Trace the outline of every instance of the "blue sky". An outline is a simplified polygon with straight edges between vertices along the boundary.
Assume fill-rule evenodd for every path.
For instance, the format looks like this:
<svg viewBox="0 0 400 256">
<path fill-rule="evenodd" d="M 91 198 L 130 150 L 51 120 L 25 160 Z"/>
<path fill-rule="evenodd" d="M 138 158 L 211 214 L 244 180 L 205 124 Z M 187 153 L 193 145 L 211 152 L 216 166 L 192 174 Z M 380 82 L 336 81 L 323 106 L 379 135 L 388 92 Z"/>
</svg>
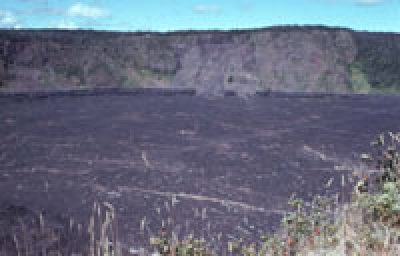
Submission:
<svg viewBox="0 0 400 256">
<path fill-rule="evenodd" d="M 298 25 L 313 24 L 346 27 L 358 30 L 400 32 L 400 0 L 111 0 L 1 0 L 0 5 L 0 27 L 7 28 L 45 28 L 115 30 L 120 31 L 166 31 L 196 29 L 229 29 L 256 28 L 277 25 Z"/>
</svg>

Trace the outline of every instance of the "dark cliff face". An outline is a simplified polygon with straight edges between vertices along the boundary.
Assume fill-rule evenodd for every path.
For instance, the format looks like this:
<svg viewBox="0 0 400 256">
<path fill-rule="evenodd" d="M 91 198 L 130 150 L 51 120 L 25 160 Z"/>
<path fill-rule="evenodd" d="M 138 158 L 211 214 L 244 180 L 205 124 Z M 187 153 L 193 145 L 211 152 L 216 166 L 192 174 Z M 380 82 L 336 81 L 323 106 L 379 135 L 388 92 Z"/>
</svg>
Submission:
<svg viewBox="0 0 400 256">
<path fill-rule="evenodd" d="M 400 89 L 400 78 L 398 54 L 400 50 L 400 35 L 390 34 L 355 32 L 347 29 L 318 27 L 275 27 L 266 29 L 222 32 L 216 31 L 202 31 L 163 33 L 127 33 L 86 31 L 16 30 L 0 30 L 0 90 L 22 91 L 68 89 L 80 87 L 183 87 L 194 88 L 203 93 L 216 93 L 226 90 L 249 93 L 259 90 L 271 89 L 284 91 L 335 92 L 368 92 L 377 89 Z"/>
<path fill-rule="evenodd" d="M 380 33 L 355 33 L 355 38 L 358 49 L 356 59 L 352 66 L 359 69 L 364 74 L 366 79 L 371 87 L 373 89 L 391 92 L 400 90 L 400 34 Z"/>
</svg>

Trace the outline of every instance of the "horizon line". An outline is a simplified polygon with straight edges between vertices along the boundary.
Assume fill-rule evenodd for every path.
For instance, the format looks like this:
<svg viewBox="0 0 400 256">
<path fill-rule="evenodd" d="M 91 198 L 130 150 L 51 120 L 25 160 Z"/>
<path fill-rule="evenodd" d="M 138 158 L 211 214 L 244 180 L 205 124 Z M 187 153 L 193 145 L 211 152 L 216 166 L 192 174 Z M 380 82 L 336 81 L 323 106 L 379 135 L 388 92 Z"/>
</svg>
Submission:
<svg viewBox="0 0 400 256">
<path fill-rule="evenodd" d="M 296 29 L 306 28 L 338 30 L 346 30 L 356 32 L 373 33 L 396 34 L 400 35 L 400 31 L 387 31 L 365 30 L 356 29 L 348 27 L 342 26 L 337 26 L 317 24 L 286 24 L 284 25 L 278 25 L 266 26 L 250 28 L 230 28 L 226 29 L 222 28 L 196 29 L 181 29 L 164 31 L 158 30 L 115 30 L 88 28 L 78 28 L 74 29 L 56 28 L 0 28 L 0 31 L 33 31 L 72 32 L 86 31 L 89 32 L 112 33 L 137 33 L 141 34 L 145 33 L 150 34 L 164 34 L 187 33 L 205 33 L 209 32 L 216 33 L 225 33 L 234 32 L 238 33 L 243 32 L 253 32 L 266 30 L 273 29 L 281 29 L 285 28 Z"/>
</svg>

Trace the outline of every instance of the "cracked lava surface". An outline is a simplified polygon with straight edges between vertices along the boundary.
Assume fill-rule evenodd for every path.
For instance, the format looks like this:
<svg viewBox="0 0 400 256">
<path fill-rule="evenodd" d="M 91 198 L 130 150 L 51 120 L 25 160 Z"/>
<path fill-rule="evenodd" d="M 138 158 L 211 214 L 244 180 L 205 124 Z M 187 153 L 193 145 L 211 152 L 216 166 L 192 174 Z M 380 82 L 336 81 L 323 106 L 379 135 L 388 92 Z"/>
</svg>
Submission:
<svg viewBox="0 0 400 256">
<path fill-rule="evenodd" d="M 94 202 L 110 202 L 116 207 L 121 240 L 126 246 L 147 244 L 149 233 L 156 233 L 163 223 L 181 236 L 193 233 L 198 237 L 230 239 L 237 237 L 253 238 L 278 227 L 289 197 L 293 194 L 306 199 L 312 195 L 342 193 L 341 176 L 345 175 L 350 185 L 352 172 L 360 167 L 358 155 L 370 150 L 369 143 L 379 132 L 394 131 L 400 127 L 400 98 L 366 96 L 361 98 L 316 98 L 252 97 L 248 98 L 226 97 L 212 99 L 196 96 L 103 95 L 99 96 L 53 97 L 29 100 L 0 99 L 0 200 L 29 208 L 44 210 L 48 216 L 64 213 L 82 222 L 87 220 Z M 147 229 L 139 233 L 141 223 L 145 216 Z M 332 187 L 322 186 L 333 177 Z"/>
</svg>

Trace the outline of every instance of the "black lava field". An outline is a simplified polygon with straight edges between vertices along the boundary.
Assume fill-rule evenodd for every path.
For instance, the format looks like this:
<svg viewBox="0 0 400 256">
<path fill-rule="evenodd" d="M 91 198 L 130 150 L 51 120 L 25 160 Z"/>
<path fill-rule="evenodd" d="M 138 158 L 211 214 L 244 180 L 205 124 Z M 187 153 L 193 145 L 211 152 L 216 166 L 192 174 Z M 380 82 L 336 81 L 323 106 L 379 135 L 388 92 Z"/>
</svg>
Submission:
<svg viewBox="0 0 400 256">
<path fill-rule="evenodd" d="M 353 173 L 362 170 L 359 154 L 370 151 L 369 142 L 380 132 L 400 130 L 400 98 L 385 96 L 345 96 L 293 97 L 282 95 L 254 96 L 246 98 L 231 96 L 210 98 L 191 95 L 122 95 L 105 94 L 92 96 L 0 97 L 0 204 L 44 212 L 49 221 L 60 215 L 70 216 L 78 222 L 88 221 L 94 202 L 110 202 L 117 210 L 120 237 L 125 247 L 134 246 L 147 246 L 150 233 L 157 233 L 163 224 L 181 236 L 192 233 L 197 237 L 205 237 L 208 241 L 227 240 L 241 237 L 252 239 L 278 228 L 282 215 L 287 208 L 287 200 L 293 195 L 309 200 L 313 195 L 338 193 L 345 198 L 351 188 Z M 144 218 L 147 227 L 142 233 L 140 228 Z M 347 182 L 344 189 L 341 184 L 342 174 Z M 324 186 L 333 177 L 332 187 Z"/>
</svg>

